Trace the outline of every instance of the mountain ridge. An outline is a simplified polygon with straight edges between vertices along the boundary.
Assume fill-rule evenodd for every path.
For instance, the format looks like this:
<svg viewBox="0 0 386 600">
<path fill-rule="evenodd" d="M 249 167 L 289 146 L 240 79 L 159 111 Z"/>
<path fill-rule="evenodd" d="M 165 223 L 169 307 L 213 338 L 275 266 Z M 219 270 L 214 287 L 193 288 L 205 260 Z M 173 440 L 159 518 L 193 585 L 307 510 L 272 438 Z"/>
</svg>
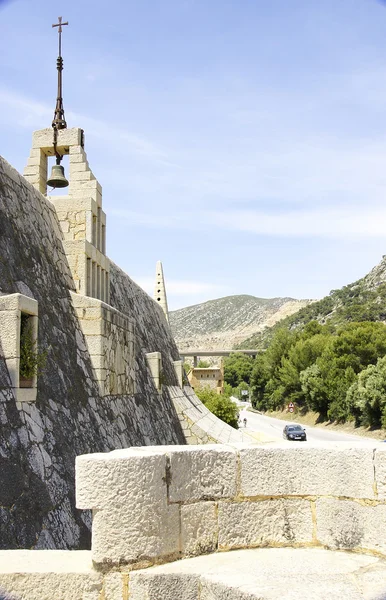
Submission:
<svg viewBox="0 0 386 600">
<path fill-rule="evenodd" d="M 239 294 L 220 298 L 189 306 L 169 313 L 169 318 L 171 329 L 179 349 L 199 348 L 205 350 L 213 350 L 227 348 L 232 348 L 250 336 L 274 324 L 279 320 L 297 311 L 304 306 L 308 305 L 313 300 L 299 300 L 289 297 L 261 298 L 246 294 Z"/>
<path fill-rule="evenodd" d="M 301 328 L 314 319 L 322 324 L 329 323 L 333 325 L 339 325 L 351 321 L 377 321 L 386 322 L 386 255 L 383 256 L 380 262 L 361 278 L 336 290 L 332 290 L 329 295 L 307 306 L 303 307 L 295 314 L 290 315 L 284 319 L 280 325 L 292 329 Z M 245 340 L 238 345 L 239 348 L 258 347 L 264 346 L 272 332 L 266 330 L 262 332 L 258 332 Z"/>
</svg>

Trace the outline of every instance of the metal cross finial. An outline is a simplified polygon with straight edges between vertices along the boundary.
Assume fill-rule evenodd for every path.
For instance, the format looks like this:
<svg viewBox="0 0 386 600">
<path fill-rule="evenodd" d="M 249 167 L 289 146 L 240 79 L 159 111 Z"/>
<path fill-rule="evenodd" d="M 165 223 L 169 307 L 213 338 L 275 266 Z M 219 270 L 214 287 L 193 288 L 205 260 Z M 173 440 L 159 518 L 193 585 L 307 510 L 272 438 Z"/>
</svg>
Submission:
<svg viewBox="0 0 386 600">
<path fill-rule="evenodd" d="M 62 23 L 62 19 L 61 15 L 58 19 L 59 23 L 55 24 L 52 25 L 53 29 L 54 27 L 58 27 L 59 41 L 59 57 L 61 57 L 61 40 L 62 26 L 68 25 L 70 23 L 66 22 Z"/>
<path fill-rule="evenodd" d="M 68 25 L 68 22 L 62 22 L 62 17 L 58 17 L 58 23 L 51 26 L 54 27 L 58 27 L 59 41 L 59 55 L 57 60 L 58 80 L 58 86 L 57 99 L 53 123 L 52 121 L 52 126 L 55 131 L 66 128 L 67 126 L 64 116 L 64 112 L 62 94 L 62 82 L 63 60 L 61 54 L 61 40 L 62 26 Z"/>
</svg>

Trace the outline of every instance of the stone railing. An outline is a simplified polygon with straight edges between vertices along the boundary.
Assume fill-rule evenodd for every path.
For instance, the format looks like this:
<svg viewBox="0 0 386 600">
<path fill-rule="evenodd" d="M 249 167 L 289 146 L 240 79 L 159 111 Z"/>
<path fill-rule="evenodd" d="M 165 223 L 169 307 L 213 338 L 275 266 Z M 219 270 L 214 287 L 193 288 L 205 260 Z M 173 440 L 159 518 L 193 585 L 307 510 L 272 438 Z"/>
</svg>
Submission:
<svg viewBox="0 0 386 600">
<path fill-rule="evenodd" d="M 386 556 L 386 444 L 356 443 L 325 444 L 320 446 L 279 444 L 264 446 L 240 444 L 226 445 L 147 447 L 119 450 L 106 454 L 83 455 L 77 458 L 77 507 L 93 510 L 92 557 L 97 569 L 125 565 L 145 566 L 178 558 L 240 548 L 293 546 L 298 547 L 321 547 L 352 550 Z"/>
</svg>

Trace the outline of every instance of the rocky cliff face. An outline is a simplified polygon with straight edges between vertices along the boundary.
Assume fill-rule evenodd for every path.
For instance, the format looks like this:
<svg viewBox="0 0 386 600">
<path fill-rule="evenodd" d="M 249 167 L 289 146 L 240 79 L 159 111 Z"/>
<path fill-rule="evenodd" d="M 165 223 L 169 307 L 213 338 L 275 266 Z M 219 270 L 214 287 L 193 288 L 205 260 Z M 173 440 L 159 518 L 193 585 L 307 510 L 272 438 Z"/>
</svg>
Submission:
<svg viewBox="0 0 386 600">
<path fill-rule="evenodd" d="M 290 298 L 282 298 L 264 299 L 246 295 L 238 295 L 226 297 L 185 308 L 169 313 L 170 325 L 176 342 L 179 349 L 203 349 L 207 350 L 230 349 L 252 335 L 264 329 L 273 325 L 278 321 L 294 313 L 311 302 L 310 300 L 297 300 Z"/>
</svg>

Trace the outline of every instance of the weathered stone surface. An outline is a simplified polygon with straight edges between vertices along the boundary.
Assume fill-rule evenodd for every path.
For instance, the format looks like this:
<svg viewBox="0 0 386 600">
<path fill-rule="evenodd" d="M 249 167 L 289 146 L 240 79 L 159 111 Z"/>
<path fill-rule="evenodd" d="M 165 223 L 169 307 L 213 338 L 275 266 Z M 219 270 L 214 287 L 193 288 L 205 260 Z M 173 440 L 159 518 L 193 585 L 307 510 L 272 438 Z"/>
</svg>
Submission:
<svg viewBox="0 0 386 600">
<path fill-rule="evenodd" d="M 4 594 L 5 598 L 16 598 L 20 600 L 71 600 L 77 599 L 82 600 L 98 600 L 102 584 L 102 576 L 92 569 L 91 555 L 89 551 L 70 552 L 66 551 L 39 551 L 15 550 L 13 551 L 0 551 L 0 595 Z"/>
<path fill-rule="evenodd" d="M 307 543 L 312 541 L 313 527 L 311 508 L 309 500 L 281 499 L 252 502 L 219 502 L 218 511 L 218 544 L 220 549 L 224 549 L 283 544 Z"/>
<path fill-rule="evenodd" d="M 245 496 L 251 496 L 270 495 L 274 496 L 287 495 L 323 495 L 346 496 L 358 498 L 374 498 L 373 448 L 369 446 L 362 447 L 344 447 L 327 443 L 317 447 L 304 446 L 292 448 L 278 444 L 268 447 L 254 447 L 240 450 L 241 464 L 241 493 Z"/>
<path fill-rule="evenodd" d="M 166 452 L 160 448 L 139 448 L 116 451 L 103 455 L 82 456 L 77 458 L 77 506 L 81 508 L 93 508 L 94 512 L 92 536 L 92 549 L 94 562 L 101 563 L 105 562 L 122 563 L 176 554 L 179 550 L 179 507 L 169 505 L 167 499 L 166 470 Z"/>
<path fill-rule="evenodd" d="M 386 499 L 386 444 L 382 444 L 384 445 L 379 445 L 374 453 L 375 475 L 375 481 L 377 493 L 379 499 Z"/>
<path fill-rule="evenodd" d="M 199 590 L 200 586 L 198 574 L 187 574 L 177 575 L 169 574 L 165 575 L 161 574 L 153 575 L 151 573 L 147 574 L 143 572 L 133 572 L 130 576 L 130 591 L 129 600 L 161 600 L 198 600 L 200 591 Z M 111 600 L 107 597 L 106 600 Z"/>
<path fill-rule="evenodd" d="M 386 595 L 386 562 L 373 556 L 362 556 L 351 553 L 329 551 L 321 549 L 272 549 L 240 550 L 229 553 L 221 553 L 184 560 L 142 571 L 130 573 L 129 600 L 175 600 L 185 598 L 192 600 L 292 600 L 307 598 L 311 600 L 324 600 L 328 598 L 343 600 L 379 600 Z M 179 596 L 178 589 L 182 592 Z"/>
<path fill-rule="evenodd" d="M 214 552 L 217 546 L 218 525 L 217 522 L 217 505 L 213 502 L 202 502 L 204 503 L 189 504 L 181 506 L 181 550 L 184 555 L 188 556 L 192 556 Z"/>
<path fill-rule="evenodd" d="M 372 506 L 349 500 L 343 500 L 323 498 L 316 501 L 317 538 L 319 542 L 333 549 L 358 549 L 370 551 L 376 551 L 385 554 L 386 550 L 386 504 Z"/>
<path fill-rule="evenodd" d="M 123 598 L 127 597 L 128 591 L 128 576 L 120 572 L 113 572 L 105 574 L 103 581 L 103 597 L 107 600 L 123 600 Z"/>
<path fill-rule="evenodd" d="M 195 448 L 190 447 L 175 449 L 171 454 L 170 460 L 171 480 L 169 488 L 169 497 L 171 502 L 178 502 L 190 500 L 222 498 L 234 496 L 236 492 L 236 452 L 231 448 L 218 445 L 206 445 Z"/>
<path fill-rule="evenodd" d="M 54 206 L 0 158 L 0 296 L 20 293 L 35 299 L 39 308 L 39 347 L 48 351 L 46 366 L 37 383 L 37 413 L 30 413 L 30 405 L 17 401 L 5 362 L 0 352 L 0 416 L 1 420 L 0 453 L 3 463 L 3 472 L 11 472 L 23 493 L 13 497 L 14 503 L 3 502 L 3 487 L 0 491 L 0 513 L 1 523 L 0 548 L 42 547 L 51 548 L 84 548 L 90 545 L 90 516 L 75 509 L 74 471 L 76 455 L 92 452 L 104 452 L 118 448 L 133 446 L 186 443 L 176 410 L 170 399 L 166 385 L 160 394 L 155 390 L 145 362 L 144 352 L 161 351 L 168 384 L 178 385 L 173 362 L 180 357 L 160 307 L 120 269 L 112 264 L 110 276 L 110 304 L 136 323 L 132 366 L 136 381 L 136 392 L 102 397 L 95 379 L 91 359 L 69 294 L 75 288 L 64 250 L 61 230 Z"/>
</svg>

